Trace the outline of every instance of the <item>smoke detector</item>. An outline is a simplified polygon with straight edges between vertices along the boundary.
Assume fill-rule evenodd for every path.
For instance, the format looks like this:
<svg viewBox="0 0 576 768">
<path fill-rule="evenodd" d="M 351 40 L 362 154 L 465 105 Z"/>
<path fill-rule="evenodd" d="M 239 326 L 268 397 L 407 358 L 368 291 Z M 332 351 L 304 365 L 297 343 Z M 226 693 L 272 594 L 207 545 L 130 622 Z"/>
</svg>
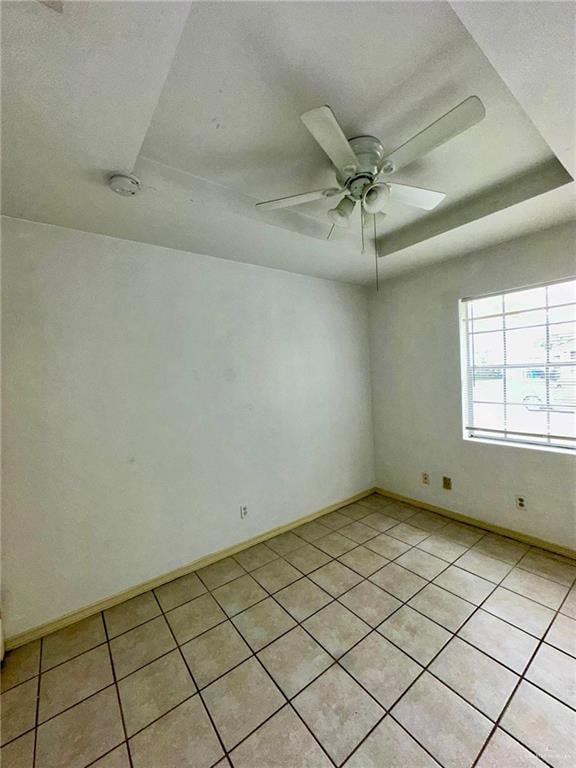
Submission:
<svg viewBox="0 0 576 768">
<path fill-rule="evenodd" d="M 109 187 L 116 193 L 123 196 L 135 196 L 141 190 L 141 184 L 139 179 L 133 175 L 123 174 L 113 174 L 109 179 Z"/>
</svg>

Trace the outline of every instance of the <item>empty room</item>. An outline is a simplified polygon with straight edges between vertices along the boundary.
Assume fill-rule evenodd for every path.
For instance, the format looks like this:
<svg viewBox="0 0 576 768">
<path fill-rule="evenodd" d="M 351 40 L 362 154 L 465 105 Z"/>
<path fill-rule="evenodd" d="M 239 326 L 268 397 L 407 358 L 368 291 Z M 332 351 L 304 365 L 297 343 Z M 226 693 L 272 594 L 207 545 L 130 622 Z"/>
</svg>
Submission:
<svg viewBox="0 0 576 768">
<path fill-rule="evenodd" d="M 576 762 L 576 6 L 573 2 L 522 1 L 0 0 L 1 58 L 2 432 L 0 634 L 0 761 L 3 768 L 574 768 Z"/>
</svg>

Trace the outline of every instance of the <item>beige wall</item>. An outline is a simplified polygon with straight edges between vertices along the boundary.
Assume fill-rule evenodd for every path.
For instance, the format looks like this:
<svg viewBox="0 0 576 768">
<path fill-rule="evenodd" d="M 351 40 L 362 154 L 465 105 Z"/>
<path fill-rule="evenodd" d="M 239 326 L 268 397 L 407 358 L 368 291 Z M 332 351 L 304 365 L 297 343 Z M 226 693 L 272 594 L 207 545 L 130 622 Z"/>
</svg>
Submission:
<svg viewBox="0 0 576 768">
<path fill-rule="evenodd" d="M 371 352 L 377 483 L 383 488 L 565 546 L 576 548 L 576 466 L 573 456 L 517 447 L 473 443 L 462 438 L 458 299 L 576 275 L 576 225 L 568 225 L 425 268 L 385 283 L 379 294 L 370 294 Z M 453 479 L 453 491 L 442 490 L 441 478 L 444 473 Z M 528 509 L 518 510 L 515 506 L 515 495 L 525 495 Z M 421 472 L 431 473 L 431 486 L 421 485 Z"/>
<path fill-rule="evenodd" d="M 426 268 L 384 283 L 379 294 L 358 287 L 20 220 L 3 219 L 4 356 L 4 420 L 3 615 L 9 637 L 368 488 L 375 482 L 390 490 L 567 546 L 576 546 L 576 477 L 573 457 L 509 446 L 475 444 L 462 440 L 458 298 L 575 275 L 576 225 L 566 226 Z M 515 509 L 514 496 L 521 493 L 528 499 L 525 512 Z M 441 474 L 453 477 L 453 491 L 441 490 Z M 422 471 L 431 473 L 431 487 L 419 484 Z M 239 504 L 249 506 L 248 519 L 240 521 Z"/>
<path fill-rule="evenodd" d="M 5 349 L 4 406 L 5 473 L 4 502 L 4 612 L 7 636 L 18 633 L 369 488 L 374 483 L 366 296 L 363 288 L 15 219 L 3 220 Z M 240 521 L 239 504 L 248 505 L 248 518 Z"/>
</svg>

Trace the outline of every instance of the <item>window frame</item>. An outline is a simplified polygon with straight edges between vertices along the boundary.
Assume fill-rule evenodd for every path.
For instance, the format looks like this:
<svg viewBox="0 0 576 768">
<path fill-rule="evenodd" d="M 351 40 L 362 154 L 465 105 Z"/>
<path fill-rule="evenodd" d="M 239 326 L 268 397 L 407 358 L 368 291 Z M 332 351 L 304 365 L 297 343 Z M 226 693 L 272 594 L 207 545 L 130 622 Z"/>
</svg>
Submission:
<svg viewBox="0 0 576 768">
<path fill-rule="evenodd" d="M 492 297 L 503 297 L 509 294 L 576 281 L 576 276 L 569 277 L 461 298 L 458 303 L 461 371 L 461 403 L 462 437 L 467 442 L 514 447 L 576 456 L 576 438 L 557 437 L 557 439 L 572 441 L 572 445 L 559 445 L 549 442 L 555 437 L 538 433 L 526 433 L 474 427 L 473 407 L 474 401 L 472 394 L 473 388 L 471 379 L 474 366 L 469 364 L 471 357 L 470 345 L 473 334 L 467 329 L 470 319 L 468 312 L 469 302 Z M 547 359 L 544 363 L 527 364 L 531 367 L 548 369 L 555 366 Z M 506 329 L 505 316 L 514 312 L 505 312 L 503 306 L 502 315 L 502 331 L 504 334 Z M 492 366 L 503 369 L 504 381 L 506 381 L 506 372 L 510 366 L 505 363 Z M 549 308 L 547 304 L 545 308 L 535 307 L 517 311 L 520 312 L 536 311 Z M 548 437 L 548 443 L 532 440 L 532 438 Z M 547 335 L 549 327 L 555 323 L 549 323 L 547 318 L 545 325 Z M 504 384 L 503 405 L 506 405 L 506 393 Z M 572 306 L 571 302 L 567 304 L 554 306 Z M 490 431 L 494 431 L 494 438 L 489 435 Z M 576 408 L 573 416 L 576 420 Z M 514 437 L 505 437 L 506 433 Z M 535 325 L 525 327 L 539 327 Z M 576 358 L 573 365 L 576 367 Z M 475 430 L 478 434 L 473 434 Z"/>
</svg>

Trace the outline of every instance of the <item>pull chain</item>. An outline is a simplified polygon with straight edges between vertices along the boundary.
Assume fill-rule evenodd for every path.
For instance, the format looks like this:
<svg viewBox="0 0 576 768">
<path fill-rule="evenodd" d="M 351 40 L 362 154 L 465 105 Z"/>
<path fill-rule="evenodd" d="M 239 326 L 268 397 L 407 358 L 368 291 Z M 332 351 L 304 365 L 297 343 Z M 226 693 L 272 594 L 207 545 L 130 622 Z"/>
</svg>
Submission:
<svg viewBox="0 0 576 768">
<path fill-rule="evenodd" d="M 379 293 L 379 283 L 378 260 L 377 237 L 376 219 L 376 215 L 374 215 L 373 218 L 374 242 L 375 263 L 376 285 L 376 289 Z"/>
</svg>

